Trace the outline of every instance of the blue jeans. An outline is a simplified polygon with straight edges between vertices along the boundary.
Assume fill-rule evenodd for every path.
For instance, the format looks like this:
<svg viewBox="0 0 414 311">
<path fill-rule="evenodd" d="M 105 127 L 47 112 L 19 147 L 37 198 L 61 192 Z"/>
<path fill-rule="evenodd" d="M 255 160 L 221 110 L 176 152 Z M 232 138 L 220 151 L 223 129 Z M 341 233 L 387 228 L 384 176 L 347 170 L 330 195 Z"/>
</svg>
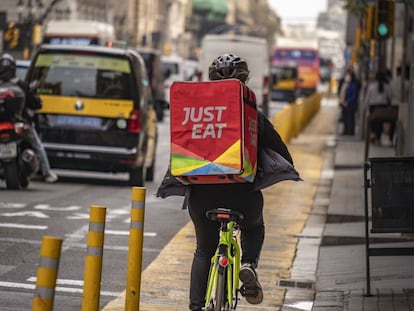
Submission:
<svg viewBox="0 0 414 311">
<path fill-rule="evenodd" d="M 50 171 L 50 166 L 46 152 L 38 135 L 36 131 L 33 127 L 30 127 L 30 129 L 28 132 L 28 138 L 29 138 L 34 150 L 38 156 L 39 158 L 39 167 L 41 175 L 44 176 L 48 175 Z"/>
</svg>

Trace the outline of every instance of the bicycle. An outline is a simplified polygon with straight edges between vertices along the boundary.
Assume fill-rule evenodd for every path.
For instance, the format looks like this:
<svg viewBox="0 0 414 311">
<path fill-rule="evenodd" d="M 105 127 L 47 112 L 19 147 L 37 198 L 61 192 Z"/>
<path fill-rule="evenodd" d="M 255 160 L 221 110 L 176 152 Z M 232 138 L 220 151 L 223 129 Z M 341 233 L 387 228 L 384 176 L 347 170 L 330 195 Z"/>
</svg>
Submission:
<svg viewBox="0 0 414 311">
<path fill-rule="evenodd" d="M 205 311 L 230 311 L 236 309 L 239 298 L 239 293 L 243 296 L 249 294 L 247 289 L 243 287 L 239 289 L 239 275 L 241 264 L 241 252 L 237 237 L 239 230 L 239 223 L 244 217 L 242 213 L 233 210 L 222 208 L 219 208 L 206 211 L 206 216 L 211 220 L 220 222 L 219 241 L 217 249 L 211 260 L 211 265 L 208 279 L 208 283 L 205 299 Z"/>
</svg>

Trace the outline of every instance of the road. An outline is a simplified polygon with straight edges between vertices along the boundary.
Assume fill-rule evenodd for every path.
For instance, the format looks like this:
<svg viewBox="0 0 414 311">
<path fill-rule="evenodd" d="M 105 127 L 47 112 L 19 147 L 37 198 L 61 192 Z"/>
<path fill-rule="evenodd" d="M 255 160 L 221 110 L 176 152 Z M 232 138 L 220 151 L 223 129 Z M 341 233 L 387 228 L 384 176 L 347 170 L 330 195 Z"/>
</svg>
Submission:
<svg viewBox="0 0 414 311">
<path fill-rule="evenodd" d="M 7 311 L 30 310 L 35 286 L 35 279 L 40 257 L 40 247 L 43 236 L 55 236 L 63 239 L 55 298 L 55 306 L 65 306 L 64 311 L 81 310 L 84 273 L 84 265 L 89 219 L 89 209 L 92 204 L 107 207 L 103 261 L 100 309 L 111 300 L 124 290 L 126 281 L 129 234 L 129 222 L 131 199 L 131 188 L 128 184 L 128 174 L 110 175 L 58 170 L 59 180 L 56 184 L 48 184 L 39 180 L 31 182 L 27 190 L 13 191 L 7 190 L 4 182 L 0 180 L 0 310 Z M 171 198 L 164 200 L 155 198 L 154 194 L 165 172 L 169 158 L 169 125 L 167 116 L 165 122 L 159 124 L 159 141 L 154 182 L 147 182 L 146 187 L 143 269 L 156 257 L 164 246 L 189 219 L 187 212 L 181 210 L 182 198 Z"/>
<path fill-rule="evenodd" d="M 131 195 L 127 174 L 109 174 L 56 170 L 60 180 L 54 184 L 48 184 L 38 180 L 32 181 L 27 189 L 18 191 L 7 190 L 4 181 L 0 182 L 0 311 L 30 311 L 35 285 L 37 268 L 40 258 L 40 247 L 43 236 L 55 236 L 63 239 L 62 251 L 59 266 L 54 306 L 65 306 L 64 311 L 80 310 L 82 302 L 86 240 L 89 222 L 89 209 L 92 204 L 107 207 L 106 218 L 100 305 L 100 309 L 116 297 L 125 289 L 127 268 Z M 143 270 L 151 263 L 170 240 L 189 220 L 187 212 L 181 210 L 182 198 L 176 197 L 163 200 L 155 198 L 154 194 L 164 174 L 169 161 L 169 116 L 167 111 L 164 122 L 158 123 L 159 137 L 157 149 L 156 168 L 154 182 L 146 182 L 146 198 L 143 260 L 142 264 Z M 269 111 L 272 115 L 282 109 L 286 103 L 271 103 Z"/>
</svg>

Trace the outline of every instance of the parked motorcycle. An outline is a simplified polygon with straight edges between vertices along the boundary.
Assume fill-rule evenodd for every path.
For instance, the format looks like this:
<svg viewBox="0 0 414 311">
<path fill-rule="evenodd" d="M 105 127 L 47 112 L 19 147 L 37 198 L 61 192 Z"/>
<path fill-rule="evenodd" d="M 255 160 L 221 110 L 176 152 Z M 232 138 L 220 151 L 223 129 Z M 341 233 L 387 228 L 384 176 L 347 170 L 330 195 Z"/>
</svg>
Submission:
<svg viewBox="0 0 414 311">
<path fill-rule="evenodd" d="M 25 95 L 23 90 L 17 85 L 13 83 L 7 82 L 0 84 L 0 179 L 5 180 L 7 189 L 17 189 L 26 188 L 29 184 L 30 178 L 36 174 L 39 168 L 39 160 L 27 136 L 30 125 L 21 118 L 25 103 Z"/>
</svg>

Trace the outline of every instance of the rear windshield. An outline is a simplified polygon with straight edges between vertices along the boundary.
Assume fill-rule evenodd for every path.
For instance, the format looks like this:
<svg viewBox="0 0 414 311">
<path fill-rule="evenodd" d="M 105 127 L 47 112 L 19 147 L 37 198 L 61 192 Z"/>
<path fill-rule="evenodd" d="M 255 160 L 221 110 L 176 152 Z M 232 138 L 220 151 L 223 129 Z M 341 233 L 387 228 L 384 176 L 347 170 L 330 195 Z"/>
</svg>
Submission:
<svg viewBox="0 0 414 311">
<path fill-rule="evenodd" d="M 278 79 L 296 79 L 297 77 L 297 70 L 296 68 L 286 67 L 273 67 L 272 70 L 272 74 L 277 76 Z"/>
<path fill-rule="evenodd" d="M 164 76 L 167 73 L 174 74 L 178 74 L 179 70 L 179 66 L 178 63 L 168 62 L 162 62 L 162 69 Z"/>
<path fill-rule="evenodd" d="M 38 94 L 51 95 L 69 96 L 101 98 L 133 99 L 132 94 L 133 84 L 131 70 L 128 59 L 94 55 L 58 54 L 40 54 L 37 58 L 34 67 L 34 71 L 31 80 L 39 80 L 40 84 L 38 90 Z"/>
<path fill-rule="evenodd" d="M 318 56 L 317 52 L 315 51 L 310 50 L 294 49 L 285 49 L 287 50 L 281 49 L 283 50 L 277 50 L 275 53 L 275 58 L 281 60 L 293 60 L 297 59 L 304 60 L 316 60 Z"/>
</svg>

